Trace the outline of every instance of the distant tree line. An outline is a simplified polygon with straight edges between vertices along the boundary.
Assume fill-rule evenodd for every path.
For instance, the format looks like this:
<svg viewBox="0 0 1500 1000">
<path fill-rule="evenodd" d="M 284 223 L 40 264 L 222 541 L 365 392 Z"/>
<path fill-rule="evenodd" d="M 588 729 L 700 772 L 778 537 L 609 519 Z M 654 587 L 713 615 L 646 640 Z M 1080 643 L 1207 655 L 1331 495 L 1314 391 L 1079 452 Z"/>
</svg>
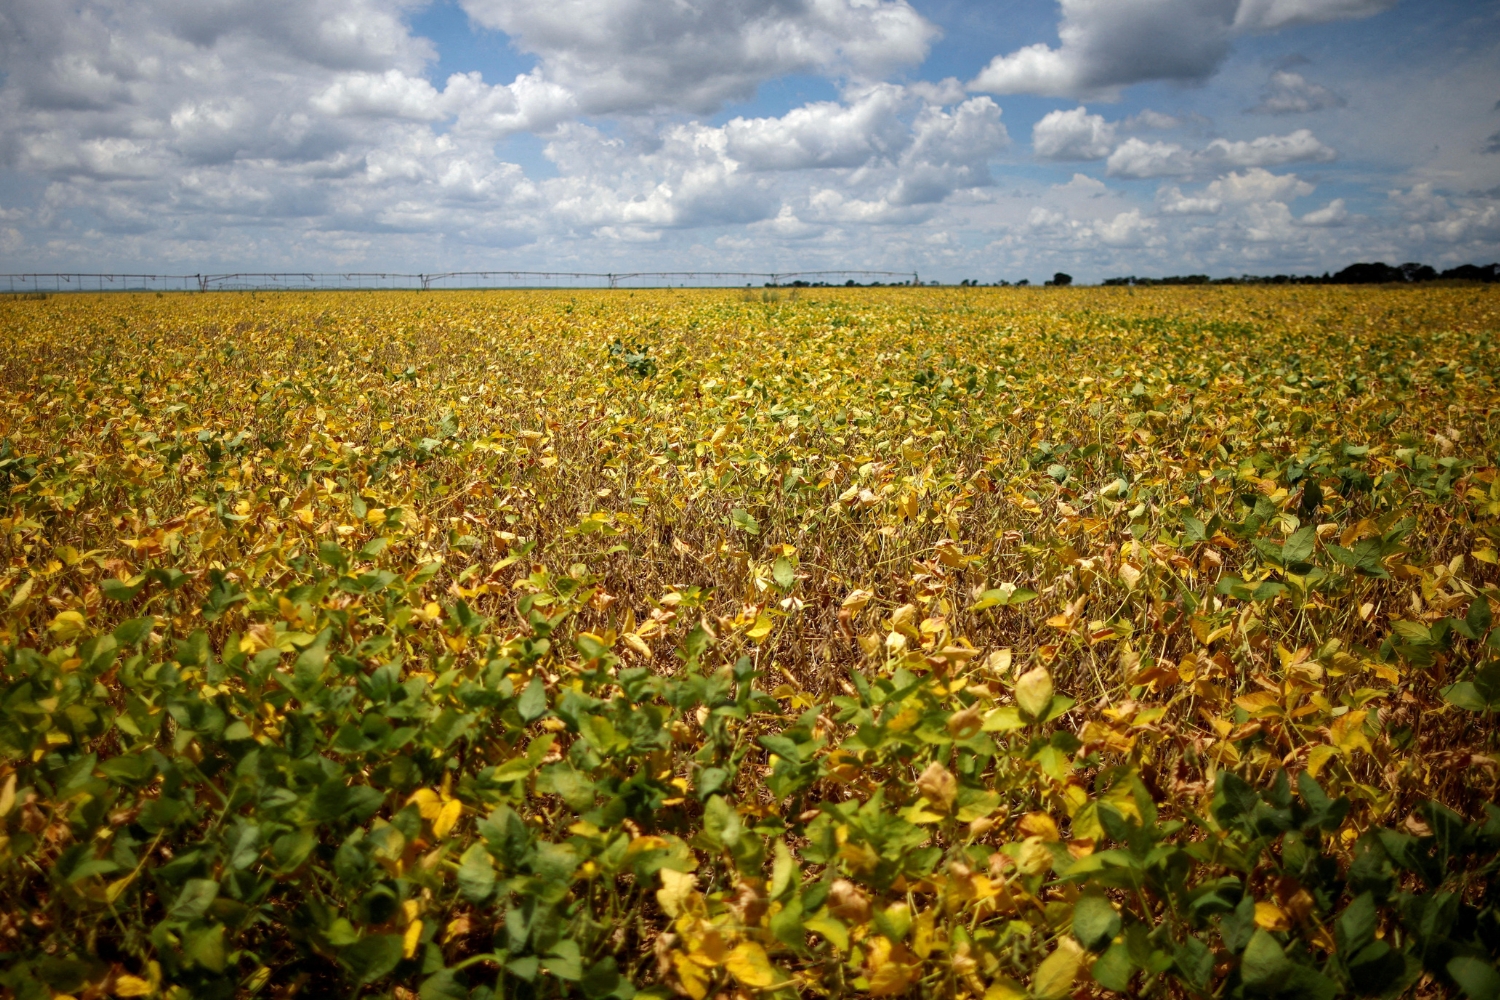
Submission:
<svg viewBox="0 0 1500 1000">
<path fill-rule="evenodd" d="M 1268 284 L 1409 284 L 1441 280 L 1492 283 L 1500 280 L 1500 263 L 1485 265 L 1466 264 L 1439 272 L 1431 266 L 1414 262 L 1393 266 L 1382 262 L 1368 263 L 1354 263 L 1337 273 L 1318 275 L 1246 275 L 1214 279 L 1206 275 L 1199 274 L 1154 278 L 1130 276 L 1107 278 L 1102 283 L 1107 286 L 1208 285 Z"/>
<path fill-rule="evenodd" d="M 1204 274 L 1177 275 L 1158 278 L 1129 276 L 1107 278 L 1101 284 L 1108 286 L 1253 285 L 1399 284 L 1410 284 L 1441 280 L 1490 283 L 1500 281 L 1500 263 L 1485 265 L 1466 264 L 1438 272 L 1433 266 L 1412 262 L 1392 266 L 1382 262 L 1368 263 L 1354 263 L 1336 273 L 1317 275 L 1242 275 L 1238 277 L 1213 278 Z M 1026 278 L 1014 282 L 999 280 L 989 285 L 976 279 L 965 279 L 959 283 L 960 287 L 1025 287 L 1031 284 Z M 773 285 L 768 281 L 765 287 L 800 288 L 817 288 L 832 287 L 829 283 L 796 280 Z M 1074 278 L 1059 271 L 1043 284 L 1048 287 L 1068 287 Z M 885 283 L 875 280 L 864 286 L 852 279 L 845 282 L 843 287 L 884 287 Z M 940 281 L 925 281 L 918 284 L 933 286 L 946 284 Z M 908 286 L 911 282 L 890 282 L 891 286 Z"/>
</svg>

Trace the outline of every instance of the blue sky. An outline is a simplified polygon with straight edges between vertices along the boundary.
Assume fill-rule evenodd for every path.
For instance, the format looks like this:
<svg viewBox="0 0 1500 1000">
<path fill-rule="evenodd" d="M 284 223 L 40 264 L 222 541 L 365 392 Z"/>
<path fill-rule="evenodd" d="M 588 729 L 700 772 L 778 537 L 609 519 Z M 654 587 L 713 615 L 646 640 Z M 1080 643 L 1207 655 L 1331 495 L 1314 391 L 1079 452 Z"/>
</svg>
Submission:
<svg viewBox="0 0 1500 1000">
<path fill-rule="evenodd" d="M 0 0 L 0 270 L 445 270 L 477 268 L 594 270 L 883 268 L 949 280 L 1037 280 L 1064 269 L 1086 281 L 1121 274 L 1323 272 L 1362 258 L 1452 264 L 1500 259 L 1500 3 L 1394 0 L 677 0 L 79 0 Z"/>
</svg>

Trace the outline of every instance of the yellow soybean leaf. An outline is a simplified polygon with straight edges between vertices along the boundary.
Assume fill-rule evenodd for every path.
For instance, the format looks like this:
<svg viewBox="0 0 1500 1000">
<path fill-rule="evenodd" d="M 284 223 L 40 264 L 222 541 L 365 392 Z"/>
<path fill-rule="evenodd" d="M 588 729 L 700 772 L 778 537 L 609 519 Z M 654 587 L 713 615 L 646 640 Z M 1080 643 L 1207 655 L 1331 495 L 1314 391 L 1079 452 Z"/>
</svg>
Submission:
<svg viewBox="0 0 1500 1000">
<path fill-rule="evenodd" d="M 984 995 L 984 1000 L 1027 1000 L 1027 994 L 1025 988 L 1017 982 L 1007 977 L 1001 976 L 991 983 Z"/>
<path fill-rule="evenodd" d="M 1338 754 L 1338 749 L 1332 745 L 1323 744 L 1314 747 L 1309 751 L 1306 763 L 1307 771 L 1312 777 L 1317 778 L 1329 761 Z"/>
<path fill-rule="evenodd" d="M 918 914 L 913 922 L 912 943 L 911 947 L 916 956 L 926 959 L 934 949 L 934 942 L 936 914 L 932 908 Z"/>
<path fill-rule="evenodd" d="M 1372 747 L 1362 728 L 1368 711 L 1362 709 L 1349 712 L 1334 721 L 1330 728 L 1334 745 L 1343 752 L 1350 753 L 1357 749 L 1372 753 Z"/>
<path fill-rule="evenodd" d="M 745 634 L 750 638 L 756 640 L 762 639 L 769 635 L 774 625 L 773 619 L 763 611 L 756 619 L 753 625 Z"/>
<path fill-rule="evenodd" d="M 683 990 L 693 1000 L 703 1000 L 707 993 L 708 981 L 707 972 L 684 954 L 678 952 L 673 954 L 672 960 Z"/>
<path fill-rule="evenodd" d="M 1022 711 L 1034 719 L 1042 717 L 1050 704 L 1053 694 L 1053 682 L 1050 674 L 1045 667 L 1038 666 L 1020 676 L 1016 681 L 1015 692 L 1016 701 Z"/>
<path fill-rule="evenodd" d="M 149 996 L 152 992 L 152 985 L 146 980 L 129 974 L 119 976 L 115 979 L 112 991 L 115 996 L 124 997 L 140 997 Z"/>
<path fill-rule="evenodd" d="M 8 606 L 8 610 L 13 610 L 25 603 L 31 592 L 35 582 L 35 577 L 31 577 L 16 588 L 12 595 Z"/>
<path fill-rule="evenodd" d="M 403 937 L 403 956 L 407 959 L 414 957 L 418 948 L 424 923 L 420 920 L 414 920 L 408 926 Z"/>
<path fill-rule="evenodd" d="M 106 902 L 114 903 L 135 879 L 136 871 L 107 884 L 105 892 Z"/>
<path fill-rule="evenodd" d="M 1255 922 L 1258 927 L 1270 931 L 1285 931 L 1290 929 L 1291 923 L 1287 914 L 1274 903 L 1267 901 L 1260 901 L 1255 903 Z"/>
<path fill-rule="evenodd" d="M 1018 824 L 1019 831 L 1027 836 L 1036 836 L 1047 842 L 1055 842 L 1061 839 L 1057 825 L 1050 815 L 1040 812 L 1031 812 L 1022 817 Z"/>
<path fill-rule="evenodd" d="M 1002 677 L 1009 673 L 1012 665 L 1013 655 L 1011 648 L 1005 647 L 990 653 L 984 661 L 984 669 L 997 677 Z"/>
<path fill-rule="evenodd" d="M 841 607 L 850 610 L 851 614 L 858 614 L 869 602 L 874 596 L 870 590 L 857 589 L 846 596 L 841 603 Z"/>
<path fill-rule="evenodd" d="M 820 935 L 829 941 L 841 952 L 847 952 L 849 948 L 849 933 L 847 927 L 839 920 L 828 914 L 825 908 L 810 918 L 803 921 L 803 925 L 806 930 Z"/>
<path fill-rule="evenodd" d="M 695 891 L 696 878 L 691 874 L 663 868 L 658 873 L 663 887 L 656 892 L 656 897 L 663 910 L 674 919 L 681 914 Z"/>
<path fill-rule="evenodd" d="M 47 628 L 56 634 L 59 640 L 65 643 L 84 631 L 86 627 L 86 618 L 78 611 L 69 610 L 61 612 L 55 616 Z"/>
<path fill-rule="evenodd" d="M 726 966 L 735 979 L 746 986 L 754 988 L 766 988 L 781 982 L 784 978 L 770 962 L 764 949 L 757 943 L 750 941 L 743 941 L 730 952 L 725 962 Z"/>
<path fill-rule="evenodd" d="M 1031 994 L 1039 1000 L 1060 1000 L 1071 992 L 1086 955 L 1081 945 L 1070 937 L 1064 937 L 1059 942 L 1058 946 L 1037 968 L 1032 984 Z"/>
<path fill-rule="evenodd" d="M 986 715 L 981 726 L 983 732 L 1006 732 L 1024 728 L 1026 723 L 1022 718 L 1019 709 L 1015 706 L 1004 706 L 993 710 Z"/>
<path fill-rule="evenodd" d="M 1096 840 L 1102 839 L 1104 835 L 1102 824 L 1098 817 L 1098 804 L 1094 802 L 1088 802 L 1078 808 L 1071 818 L 1073 837 Z"/>
<path fill-rule="evenodd" d="M 1054 854 L 1042 837 L 1033 835 L 1026 838 L 1021 844 L 1017 859 L 1017 870 L 1023 875 L 1034 875 L 1043 873 L 1051 868 L 1055 860 Z"/>
<path fill-rule="evenodd" d="M 435 790 L 423 788 L 413 793 L 408 800 L 408 804 L 416 804 L 422 817 L 430 821 L 436 820 L 442 809 L 442 802 Z"/>
<path fill-rule="evenodd" d="M 439 838 L 445 838 L 454 827 L 461 817 L 463 810 L 462 803 L 456 799 L 449 801 L 443 805 L 438 815 L 433 821 L 434 834 Z"/>
<path fill-rule="evenodd" d="M 627 647 L 643 659 L 650 661 L 653 657 L 653 652 L 647 643 L 643 640 L 639 634 L 632 632 L 628 632 L 620 637 Z"/>
<path fill-rule="evenodd" d="M 921 965 L 903 945 L 892 945 L 888 939 L 879 935 L 870 942 L 867 960 L 867 974 L 870 996 L 892 996 L 904 993 L 921 977 Z"/>
<path fill-rule="evenodd" d="M 922 808 L 920 803 L 916 803 L 901 810 L 899 815 L 907 822 L 919 825 L 927 825 L 942 822 L 946 814 L 935 812 Z"/>
</svg>

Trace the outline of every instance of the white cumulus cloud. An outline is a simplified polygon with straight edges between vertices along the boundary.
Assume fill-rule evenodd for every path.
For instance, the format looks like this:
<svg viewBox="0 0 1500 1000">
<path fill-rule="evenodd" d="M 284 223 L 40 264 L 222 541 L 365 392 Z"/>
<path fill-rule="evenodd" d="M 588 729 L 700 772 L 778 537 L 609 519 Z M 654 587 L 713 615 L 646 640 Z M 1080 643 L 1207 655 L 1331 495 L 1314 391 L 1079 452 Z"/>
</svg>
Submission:
<svg viewBox="0 0 1500 1000">
<path fill-rule="evenodd" d="M 869 88 L 847 104 L 829 101 L 805 105 L 777 118 L 735 118 L 724 126 L 728 153 L 751 170 L 791 170 L 813 168 L 849 168 L 861 165 L 874 156 L 895 154 L 905 143 L 910 131 L 900 115 L 913 101 L 900 86 L 885 84 Z"/>
<path fill-rule="evenodd" d="M 1115 125 L 1106 121 L 1102 115 L 1089 114 L 1084 106 L 1075 109 L 1051 111 L 1033 126 L 1032 138 L 1033 150 L 1037 158 L 1064 161 L 1071 160 L 1082 161 L 1102 159 L 1110 154 L 1115 144 Z"/>
<path fill-rule="evenodd" d="M 1305 226 L 1318 227 L 1330 227 L 1344 225 L 1350 219 L 1343 198 L 1333 200 L 1325 207 L 1307 213 L 1297 219 L 1298 224 Z"/>
<path fill-rule="evenodd" d="M 1240 30 L 1257 31 L 1272 31 L 1290 26 L 1322 23 L 1366 17 L 1393 7 L 1397 0 L 1240 0 L 1235 17 L 1235 27 Z"/>
<path fill-rule="evenodd" d="M 1249 109 L 1251 113 L 1264 114 L 1283 114 L 1306 113 L 1345 105 L 1345 100 L 1323 86 L 1308 81 L 1300 74 L 1284 70 L 1273 72 L 1262 93 L 1260 101 L 1253 107 Z"/>
<path fill-rule="evenodd" d="M 1286 201 L 1311 194 L 1315 189 L 1313 185 L 1291 174 L 1278 175 L 1262 168 L 1255 168 L 1242 172 L 1231 172 L 1211 182 L 1205 190 L 1208 197 L 1231 203 Z"/>
<path fill-rule="evenodd" d="M 1196 197 L 1185 195 L 1176 185 L 1158 190 L 1157 199 L 1157 209 L 1161 214 L 1182 216 L 1203 215 L 1218 215 L 1223 207 L 1223 200 L 1215 197 Z"/>
<path fill-rule="evenodd" d="M 795 72 L 833 72 L 875 79 L 898 67 L 921 63 L 939 32 L 904 0 L 680 0 L 666 3 L 655 0 L 461 0 L 465 10 L 476 23 L 505 32 L 522 49 L 539 57 L 542 76 L 573 94 L 584 112 L 595 114 L 675 109 L 708 114 L 726 101 L 751 97 L 759 83 Z"/>
<path fill-rule="evenodd" d="M 1097 222 L 1094 226 L 1094 230 L 1101 242 L 1108 246 L 1117 247 L 1137 246 L 1143 244 L 1156 227 L 1155 221 L 1142 215 L 1138 208 L 1118 214 L 1108 221 Z"/>
<path fill-rule="evenodd" d="M 1038 43 L 994 58 L 970 84 L 973 89 L 998 94 L 1027 93 L 1066 97 L 1108 95 L 1122 86 L 1153 80 L 1201 81 L 1212 75 L 1228 55 L 1234 38 L 1245 33 L 1274 31 L 1293 25 L 1366 17 L 1391 7 L 1397 0 L 1060 0 L 1059 47 Z"/>
<path fill-rule="evenodd" d="M 1264 136 L 1249 140 L 1214 139 L 1204 149 L 1193 151 L 1175 143 L 1151 142 L 1132 136 L 1114 150 L 1106 162 L 1109 175 L 1135 179 L 1190 175 L 1229 168 L 1278 166 L 1298 162 L 1328 162 L 1336 157 L 1335 151 L 1318 140 L 1309 130 L 1301 129 L 1284 136 Z"/>
<path fill-rule="evenodd" d="M 1184 124 L 1183 120 L 1175 116 L 1166 114 L 1149 109 L 1144 109 L 1138 113 L 1129 117 L 1121 123 L 1121 127 L 1128 131 L 1141 130 L 1168 130 L 1180 127 Z"/>
<path fill-rule="evenodd" d="M 1107 163 L 1107 173 L 1112 176 L 1140 179 L 1191 174 L 1195 169 L 1195 156 L 1177 143 L 1149 142 L 1136 137 L 1130 137 L 1109 156 Z"/>
<path fill-rule="evenodd" d="M 937 203 L 954 191 L 985 186 L 993 182 L 988 167 L 989 158 L 1009 144 L 1008 133 L 1000 120 L 1001 110 L 988 96 L 968 99 L 952 111 L 928 105 L 919 115 L 913 127 L 913 141 L 898 163 L 899 179 L 890 194 L 892 203 L 906 205 Z"/>
<path fill-rule="evenodd" d="M 441 95 L 425 78 L 410 76 L 398 69 L 393 68 L 379 74 L 359 71 L 341 75 L 323 91 L 312 98 L 310 103 L 317 110 L 332 116 L 368 115 L 428 121 L 445 118 L 445 111 L 440 106 Z"/>
<path fill-rule="evenodd" d="M 1204 162 L 1214 166 L 1237 167 L 1267 167 L 1299 162 L 1328 162 L 1336 158 L 1335 151 L 1322 143 L 1307 129 L 1300 129 L 1283 136 L 1266 136 L 1246 141 L 1213 140 L 1199 155 Z"/>
<path fill-rule="evenodd" d="M 1405 191 L 1397 190 L 1390 192 L 1390 199 L 1399 209 L 1408 226 L 1408 238 L 1458 245 L 1467 244 L 1478 246 L 1500 238 L 1500 198 L 1493 193 L 1464 196 L 1445 195 L 1438 192 L 1430 182 L 1421 182 Z"/>
</svg>

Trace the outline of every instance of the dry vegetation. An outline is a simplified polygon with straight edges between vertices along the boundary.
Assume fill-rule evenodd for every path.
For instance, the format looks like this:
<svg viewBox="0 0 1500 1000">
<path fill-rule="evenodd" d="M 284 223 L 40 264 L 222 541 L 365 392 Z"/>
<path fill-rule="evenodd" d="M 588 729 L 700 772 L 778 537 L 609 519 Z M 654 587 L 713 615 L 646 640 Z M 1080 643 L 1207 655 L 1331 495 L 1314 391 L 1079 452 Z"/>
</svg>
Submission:
<svg viewBox="0 0 1500 1000">
<path fill-rule="evenodd" d="M 1495 291 L 1459 289 L 898 290 L 82 296 L 0 302 L 0 989 L 17 996 L 707 997 L 1140 995 L 1309 998 L 1500 991 L 1497 772 L 1500 390 Z"/>
</svg>

